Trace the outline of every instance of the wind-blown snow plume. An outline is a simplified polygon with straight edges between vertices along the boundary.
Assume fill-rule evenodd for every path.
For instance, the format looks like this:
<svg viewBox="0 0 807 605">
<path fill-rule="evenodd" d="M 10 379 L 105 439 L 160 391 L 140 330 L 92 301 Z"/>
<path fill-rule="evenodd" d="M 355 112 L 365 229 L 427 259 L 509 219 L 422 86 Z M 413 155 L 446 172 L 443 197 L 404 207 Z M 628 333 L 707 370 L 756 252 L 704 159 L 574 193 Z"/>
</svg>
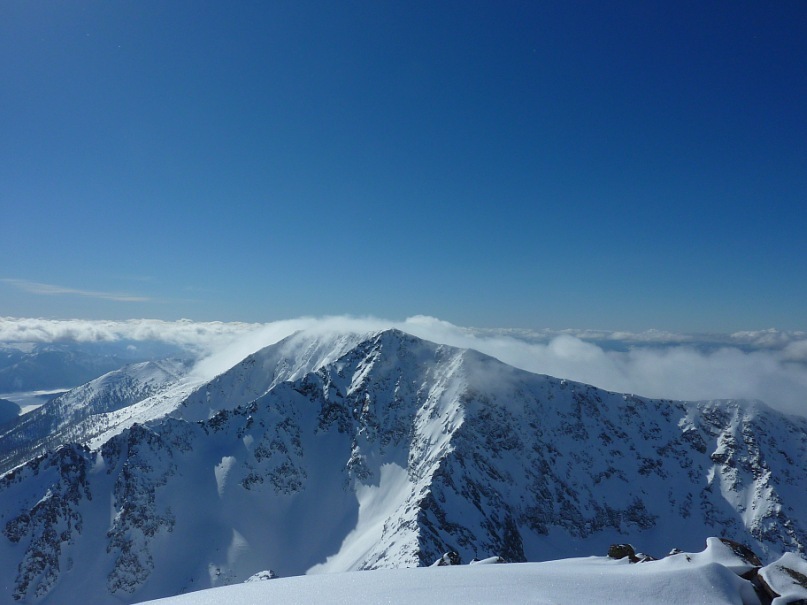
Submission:
<svg viewBox="0 0 807 605">
<path fill-rule="evenodd" d="M 711 335 L 680 334 L 653 330 L 639 333 L 594 330 L 529 330 L 464 328 L 432 317 L 415 316 L 402 321 L 338 316 L 321 318 L 305 317 L 262 324 L 152 320 L 104 321 L 0 318 L 0 342 L 87 342 L 123 340 L 168 342 L 189 348 L 205 357 L 196 367 L 196 375 L 209 378 L 224 371 L 248 355 L 299 330 L 364 333 L 393 327 L 440 344 L 476 349 L 522 369 L 589 383 L 610 390 L 673 399 L 745 398 L 762 400 L 784 412 L 807 415 L 807 333 L 770 330 Z"/>
<path fill-rule="evenodd" d="M 432 317 L 416 316 L 399 322 L 375 318 L 330 317 L 326 318 L 304 318 L 267 324 L 237 340 L 230 346 L 208 358 L 199 368 L 207 374 L 223 371 L 258 348 L 271 344 L 298 330 L 342 331 L 363 332 L 388 328 L 397 328 L 416 336 L 442 344 L 478 350 L 519 368 L 588 383 L 613 391 L 630 392 L 652 397 L 691 400 L 725 398 L 759 399 L 787 413 L 807 415 L 807 333 L 791 333 L 771 331 L 704 336 L 651 332 L 642 334 L 573 331 L 553 332 L 498 330 L 476 330 L 457 326 Z"/>
</svg>

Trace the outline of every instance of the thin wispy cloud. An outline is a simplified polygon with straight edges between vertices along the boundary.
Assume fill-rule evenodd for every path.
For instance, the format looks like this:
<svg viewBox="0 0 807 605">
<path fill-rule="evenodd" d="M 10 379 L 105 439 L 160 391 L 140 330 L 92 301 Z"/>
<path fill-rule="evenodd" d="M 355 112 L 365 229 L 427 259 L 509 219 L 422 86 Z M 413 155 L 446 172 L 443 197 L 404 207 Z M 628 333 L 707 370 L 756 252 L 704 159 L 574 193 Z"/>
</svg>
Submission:
<svg viewBox="0 0 807 605">
<path fill-rule="evenodd" d="M 20 279 L 5 278 L 0 280 L 1 281 L 28 293 L 46 296 L 53 296 L 68 295 L 85 297 L 118 302 L 149 302 L 153 300 L 149 297 L 141 296 L 125 293 L 88 290 L 74 288 Z"/>
</svg>

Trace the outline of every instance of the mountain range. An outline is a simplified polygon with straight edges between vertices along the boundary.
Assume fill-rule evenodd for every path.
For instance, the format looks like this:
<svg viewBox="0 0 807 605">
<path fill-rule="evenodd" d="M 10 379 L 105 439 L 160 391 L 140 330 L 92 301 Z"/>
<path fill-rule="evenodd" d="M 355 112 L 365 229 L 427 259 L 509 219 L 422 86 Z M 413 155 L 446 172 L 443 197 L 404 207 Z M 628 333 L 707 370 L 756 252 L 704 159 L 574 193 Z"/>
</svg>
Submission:
<svg viewBox="0 0 807 605">
<path fill-rule="evenodd" d="M 59 343 L 18 343 L 0 342 L 0 394 L 24 391 L 66 389 L 83 384 L 107 372 L 115 370 L 126 364 L 182 354 L 182 348 L 165 343 L 151 342 L 131 342 L 123 340 L 118 342 L 80 343 L 71 342 Z"/>
<path fill-rule="evenodd" d="M 261 572 L 284 576 L 340 571 L 429 565 L 449 551 L 464 561 L 496 555 L 508 561 L 537 561 L 604 553 L 613 542 L 637 541 L 650 553 L 663 554 L 673 547 L 697 551 L 709 535 L 744 542 L 768 561 L 807 548 L 807 419 L 782 415 L 759 402 L 733 400 L 681 402 L 608 392 L 589 385 L 519 370 L 473 350 L 434 344 L 395 329 L 365 334 L 301 332 L 253 354 L 210 381 L 203 378 L 186 362 L 171 360 L 130 365 L 74 389 L 4 427 L 0 443 L 0 582 L 8 588 L 0 603 L 130 603 L 243 581 Z"/>
</svg>

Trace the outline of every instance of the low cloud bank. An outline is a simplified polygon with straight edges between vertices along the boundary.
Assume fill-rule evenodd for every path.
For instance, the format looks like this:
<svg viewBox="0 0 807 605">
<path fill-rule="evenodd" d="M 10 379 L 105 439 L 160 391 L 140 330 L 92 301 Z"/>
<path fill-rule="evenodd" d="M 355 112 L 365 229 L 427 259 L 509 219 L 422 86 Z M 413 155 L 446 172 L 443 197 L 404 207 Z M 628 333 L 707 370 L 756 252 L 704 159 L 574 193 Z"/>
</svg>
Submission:
<svg viewBox="0 0 807 605">
<path fill-rule="evenodd" d="M 211 322 L 195 322 L 188 320 L 168 321 L 145 319 L 135 319 L 122 321 L 104 320 L 52 320 L 48 319 L 0 317 L 0 343 L 91 343 L 129 341 L 139 341 L 164 342 L 183 347 L 198 353 L 209 353 L 259 329 L 263 324 Z"/>
<path fill-rule="evenodd" d="M 704 336 L 651 332 L 639 334 L 565 331 L 563 332 L 468 330 L 429 318 L 412 318 L 418 334 L 436 341 L 479 350 L 518 368 L 591 384 L 612 391 L 632 393 L 652 397 L 686 400 L 737 398 L 761 400 L 782 411 L 807 416 L 807 334 L 769 331 L 731 335 L 710 335 Z M 619 341 L 619 348 L 610 348 L 614 341 Z"/>
<path fill-rule="evenodd" d="M 110 321 L 68 321 L 0 318 L 0 342 L 24 342 L 146 340 L 169 342 L 206 354 L 198 370 L 211 375 L 226 370 L 249 354 L 300 330 L 331 332 L 368 332 L 394 327 L 419 337 L 443 344 L 478 350 L 522 369 L 592 384 L 609 390 L 655 397 L 686 400 L 729 398 L 759 399 L 782 411 L 807 416 L 807 333 L 770 330 L 722 335 L 695 335 L 653 331 L 634 333 L 584 330 L 482 330 L 460 327 L 432 317 L 418 316 L 399 321 L 371 318 L 334 317 L 293 319 L 263 324 L 148 320 Z"/>
</svg>

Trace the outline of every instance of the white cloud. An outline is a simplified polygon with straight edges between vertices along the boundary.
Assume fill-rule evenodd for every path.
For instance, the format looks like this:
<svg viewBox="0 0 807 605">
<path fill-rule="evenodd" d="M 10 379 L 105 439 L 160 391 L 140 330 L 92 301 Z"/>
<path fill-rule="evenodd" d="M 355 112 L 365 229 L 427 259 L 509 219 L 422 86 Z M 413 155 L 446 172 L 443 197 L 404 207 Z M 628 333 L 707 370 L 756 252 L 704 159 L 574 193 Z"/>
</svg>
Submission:
<svg viewBox="0 0 807 605">
<path fill-rule="evenodd" d="M 0 317 L 0 342 L 15 343 L 90 342 L 112 342 L 124 340 L 166 342 L 198 351 L 212 351 L 257 330 L 262 324 L 210 322 L 195 322 L 188 320 L 168 321 L 145 319 L 137 319 L 121 321 L 103 320 L 54 320 L 48 319 Z"/>
<path fill-rule="evenodd" d="M 145 320 L 111 321 L 57 320 L 0 318 L 0 342 L 21 342 L 147 340 L 168 342 L 211 354 L 203 363 L 204 373 L 209 375 L 227 369 L 248 355 L 299 330 L 327 332 L 368 332 L 394 327 L 428 340 L 457 347 L 476 349 L 522 369 L 592 384 L 609 390 L 670 399 L 703 399 L 738 398 L 759 399 L 785 412 L 807 415 L 807 333 L 770 331 L 704 336 L 660 332 L 628 333 L 582 330 L 546 331 L 475 329 L 460 327 L 432 317 L 416 316 L 403 321 L 348 317 L 300 318 L 263 324 Z"/>
<path fill-rule="evenodd" d="M 703 336 L 654 332 L 636 334 L 580 331 L 585 337 L 597 340 L 593 343 L 573 335 L 576 331 L 524 333 L 521 338 L 511 336 L 512 330 L 497 336 L 495 329 L 486 331 L 484 335 L 469 339 L 462 328 L 455 328 L 455 338 L 445 338 L 450 333 L 441 321 L 437 328 L 442 338 L 460 346 L 470 346 L 522 369 L 592 384 L 612 391 L 633 393 L 646 396 L 683 400 L 734 398 L 757 399 L 788 413 L 807 415 L 807 334 L 770 331 L 737 335 L 715 335 Z M 628 345 L 622 350 L 614 350 L 603 344 L 616 340 Z"/>
</svg>

